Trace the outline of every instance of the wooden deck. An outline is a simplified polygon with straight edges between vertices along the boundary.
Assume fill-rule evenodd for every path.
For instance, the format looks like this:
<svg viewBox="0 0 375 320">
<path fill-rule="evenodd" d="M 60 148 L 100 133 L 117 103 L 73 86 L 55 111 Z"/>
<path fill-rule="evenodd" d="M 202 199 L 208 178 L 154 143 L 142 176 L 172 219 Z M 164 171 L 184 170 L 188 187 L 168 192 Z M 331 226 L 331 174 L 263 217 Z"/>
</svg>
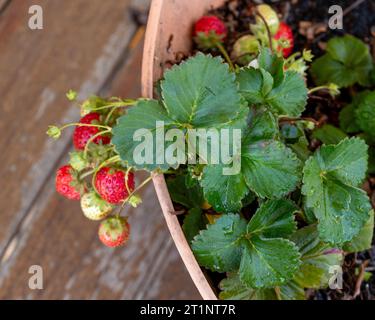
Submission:
<svg viewBox="0 0 375 320">
<path fill-rule="evenodd" d="M 74 121 L 79 118 L 79 110 L 65 99 L 65 92 L 70 88 L 78 90 L 81 99 L 93 94 L 102 94 L 106 96 L 136 97 L 140 96 L 140 72 L 144 26 L 133 20 L 134 12 L 147 12 L 148 0 L 0 0 L 0 125 L 2 150 L 0 154 L 0 257 L 0 299 L 200 299 L 199 295 L 185 269 L 166 228 L 152 184 L 143 191 L 144 203 L 135 211 L 131 213 L 132 237 L 127 247 L 114 250 L 103 247 L 97 238 L 98 223 L 88 221 L 81 213 L 78 202 L 71 202 L 57 195 L 54 190 L 54 173 L 57 167 L 67 161 L 68 150 L 72 149 L 71 132 L 65 132 L 58 142 L 52 141 L 44 134 L 48 125 Z M 34 4 L 40 4 L 44 11 L 44 30 L 30 30 L 28 26 L 28 8 Z M 30 275 L 28 271 L 31 265 L 41 265 L 44 273 L 44 290 L 30 290 L 28 284 Z"/>
</svg>

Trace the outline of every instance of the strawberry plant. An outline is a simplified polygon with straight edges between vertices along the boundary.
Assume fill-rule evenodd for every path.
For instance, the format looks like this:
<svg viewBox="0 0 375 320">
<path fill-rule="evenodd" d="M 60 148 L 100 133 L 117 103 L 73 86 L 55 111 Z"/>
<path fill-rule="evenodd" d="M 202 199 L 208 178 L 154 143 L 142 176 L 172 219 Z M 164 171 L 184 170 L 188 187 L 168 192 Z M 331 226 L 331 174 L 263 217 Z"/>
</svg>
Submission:
<svg viewBox="0 0 375 320">
<path fill-rule="evenodd" d="M 47 131 L 51 137 L 58 138 L 62 129 L 72 125 L 76 126 L 73 138 L 76 151 L 71 154 L 70 164 L 58 173 L 57 190 L 70 199 L 81 199 L 82 212 L 91 220 L 102 220 L 98 236 L 105 245 L 114 247 L 125 243 L 129 236 L 130 224 L 119 213 L 126 203 L 137 206 L 141 199 L 135 193 L 151 179 L 136 185 L 133 171 L 140 170 L 165 174 L 171 197 L 182 218 L 182 228 L 198 262 L 204 269 L 220 274 L 220 299 L 306 299 L 305 289 L 326 288 L 332 279 L 332 267 L 341 267 L 347 254 L 370 249 L 373 235 L 374 217 L 371 201 L 363 184 L 374 171 L 374 118 L 373 63 L 366 43 L 349 35 L 329 40 L 325 54 L 313 61 L 310 72 L 307 65 L 314 59 L 309 49 L 293 53 L 294 40 L 291 28 L 279 20 L 279 16 L 270 6 L 262 5 L 254 8 L 254 23 L 248 27 L 250 34 L 229 40 L 227 23 L 214 15 L 203 16 L 194 26 L 194 39 L 198 49 L 205 51 L 193 55 L 165 72 L 158 86 L 158 96 L 154 99 L 140 99 L 134 100 L 91 98 L 81 104 L 82 121 L 60 128 L 53 126 Z M 340 107 L 339 120 L 321 120 L 314 98 L 317 93 L 332 103 L 340 101 L 340 94 L 353 94 L 352 102 Z M 215 148 L 216 141 L 224 141 L 225 151 L 218 152 Z M 318 86 L 309 89 L 310 73 Z M 68 97 L 74 101 L 77 96 L 70 91 Z M 216 161 L 215 155 L 221 153 L 221 161 Z M 216 130 L 220 131 L 219 140 L 215 140 Z"/>
</svg>

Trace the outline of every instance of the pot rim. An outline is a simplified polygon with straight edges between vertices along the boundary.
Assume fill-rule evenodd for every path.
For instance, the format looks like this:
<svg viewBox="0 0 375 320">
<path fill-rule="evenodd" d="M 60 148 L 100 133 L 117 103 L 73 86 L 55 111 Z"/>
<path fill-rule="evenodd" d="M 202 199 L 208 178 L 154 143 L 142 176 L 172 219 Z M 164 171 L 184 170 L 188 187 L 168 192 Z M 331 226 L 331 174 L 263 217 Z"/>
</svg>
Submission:
<svg viewBox="0 0 375 320">
<path fill-rule="evenodd" d="M 199 292 L 204 300 L 218 300 L 214 292 L 197 261 L 186 239 L 175 212 L 174 208 L 166 183 L 165 179 L 163 174 L 159 174 L 153 173 L 153 182 L 162 211 L 173 240 L 182 259 L 191 277 Z M 155 80 L 156 56 L 157 44 L 159 32 L 160 21 L 163 9 L 167 1 L 163 0 L 152 0 L 145 37 L 142 65 L 142 96 L 146 98 L 153 98 L 153 89 Z"/>
</svg>

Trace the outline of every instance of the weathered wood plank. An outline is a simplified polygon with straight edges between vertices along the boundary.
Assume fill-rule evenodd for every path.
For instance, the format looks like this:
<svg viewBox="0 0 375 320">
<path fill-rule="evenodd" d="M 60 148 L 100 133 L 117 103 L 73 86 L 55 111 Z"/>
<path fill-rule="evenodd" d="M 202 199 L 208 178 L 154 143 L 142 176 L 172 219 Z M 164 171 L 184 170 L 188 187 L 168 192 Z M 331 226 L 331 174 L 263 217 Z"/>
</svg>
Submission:
<svg viewBox="0 0 375 320">
<path fill-rule="evenodd" d="M 46 93 L 43 89 L 47 85 L 54 84 L 54 80 L 47 81 L 53 72 L 44 67 L 42 75 L 32 77 L 24 72 L 29 80 L 30 89 L 8 81 L 0 82 L 0 93 L 5 93 L 13 108 L 24 114 L 22 119 L 29 119 L 31 123 L 25 133 L 17 133 L 17 126 L 12 122 L 16 118 L 11 112 L 6 119 L 0 118 L 0 124 L 14 133 L 13 141 L 29 136 L 43 142 L 43 147 L 33 146 L 28 161 L 21 161 L 13 155 L 16 167 L 10 183 L 18 194 L 8 205 L 13 215 L 3 215 L 9 190 L 0 196 L 0 218 L 4 250 L 0 264 L 0 299 L 115 299 L 154 298 L 159 299 L 200 298 L 184 268 L 167 231 L 152 185 L 144 190 L 145 203 L 135 211 L 131 209 L 132 238 L 127 248 L 112 250 L 104 248 L 97 239 L 97 224 L 86 220 L 80 212 L 79 203 L 66 201 L 53 191 L 53 173 L 58 163 L 67 159 L 58 160 L 70 147 L 70 134 L 65 134 L 63 140 L 57 143 L 45 142 L 44 127 L 36 129 L 38 123 L 44 126 L 51 122 L 78 118 L 78 112 L 61 99 L 68 88 L 78 86 L 82 96 L 100 91 L 113 95 L 136 97 L 140 94 L 139 82 L 142 45 L 139 41 L 142 29 L 129 45 L 130 54 L 126 54 L 129 38 L 136 28 L 127 19 L 118 22 L 120 26 L 112 25 L 118 35 L 107 40 L 104 35 L 95 44 L 101 46 L 103 53 L 97 53 L 96 60 L 86 46 L 85 40 L 71 45 L 68 49 L 74 57 L 78 49 L 85 51 L 94 66 L 92 71 L 88 62 L 82 61 L 69 71 L 71 79 L 67 76 L 56 83 L 56 88 Z M 29 290 L 28 285 L 28 268 L 34 264 L 41 265 L 44 270 L 44 290 Z M 31 176 L 19 191 L 17 183 L 30 168 L 39 176 L 36 183 Z M 37 118 L 34 113 L 39 111 L 38 104 L 28 94 L 34 91 L 40 93 L 43 110 Z M 25 104 L 19 105 L 6 90 L 6 86 L 15 93 L 21 90 Z M 6 66 L 7 59 L 0 54 L 0 71 L 6 70 L 15 78 L 16 70 Z M 22 205 L 17 203 L 26 190 L 30 193 Z M 14 7 L 10 6 L 4 13 L 15 16 Z M 43 56 L 44 60 L 52 59 L 53 50 Z M 65 54 L 57 64 L 69 63 Z M 51 66 L 52 70 L 66 72 L 63 67 Z M 0 46 L 2 37 L 3 20 L 0 19 Z M 64 111 L 56 107 L 57 103 L 68 108 Z M 14 47 L 4 46 L 7 55 Z M 33 66 L 26 64 L 24 68 L 35 71 Z M 14 153 L 26 147 L 15 146 Z M 61 12 L 67 8 L 58 11 L 62 16 L 70 14 Z M 42 36 L 38 41 L 48 44 Z M 106 36 L 112 34 L 108 27 Z M 122 42 L 121 46 L 116 47 L 118 41 Z M 45 5 L 51 1 L 40 1 Z M 4 159 L 11 156 L 1 154 Z M 107 14 L 114 15 L 108 8 Z M 124 34 L 125 27 L 130 32 Z"/>
<path fill-rule="evenodd" d="M 0 137 L 1 146 L 6 146 L 7 152 L 0 153 L 0 161 L 4 164 L 0 169 L 0 175 L 6 183 L 2 183 L 0 198 L 0 254 L 4 248 L 20 222 L 28 211 L 48 175 L 52 172 L 54 164 L 71 139 L 66 135 L 52 147 L 52 142 L 46 138 L 45 133 L 48 124 L 59 122 L 77 120 L 78 114 L 75 107 L 69 105 L 62 93 L 73 87 L 79 89 L 81 96 L 86 96 L 100 89 L 112 72 L 136 29 L 130 18 L 130 0 L 119 1 L 115 0 L 91 0 L 88 6 L 86 0 L 64 1 L 43 0 L 37 1 L 26 0 L 24 1 L 12 1 L 2 15 L 0 21 L 0 94 L 2 98 L 0 104 L 1 114 L 0 129 L 3 133 Z M 32 4 L 40 4 L 44 10 L 44 30 L 31 31 L 27 25 L 28 7 Z"/>
</svg>

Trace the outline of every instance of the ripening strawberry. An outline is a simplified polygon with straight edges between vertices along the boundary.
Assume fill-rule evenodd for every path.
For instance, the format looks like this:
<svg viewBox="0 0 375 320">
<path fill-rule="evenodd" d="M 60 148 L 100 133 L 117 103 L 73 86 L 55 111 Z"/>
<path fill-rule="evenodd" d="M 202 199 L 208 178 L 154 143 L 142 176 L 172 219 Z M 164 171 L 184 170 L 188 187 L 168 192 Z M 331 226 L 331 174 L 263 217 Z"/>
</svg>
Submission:
<svg viewBox="0 0 375 320">
<path fill-rule="evenodd" d="M 74 145 L 77 150 L 84 150 L 87 143 L 90 138 L 99 133 L 99 128 L 95 127 L 83 126 L 77 126 L 74 131 L 73 136 L 73 141 Z M 80 123 L 85 124 L 100 124 L 100 114 L 96 113 L 90 113 L 81 118 Z M 93 140 L 94 143 L 99 144 L 110 144 L 110 137 L 102 135 L 100 135 Z"/>
<path fill-rule="evenodd" d="M 88 219 L 93 220 L 99 220 L 103 219 L 109 215 L 113 209 L 113 206 L 102 199 L 100 197 L 95 191 L 91 191 L 91 192 L 86 193 L 82 196 L 81 201 L 81 208 L 84 214 Z"/>
<path fill-rule="evenodd" d="M 58 169 L 56 175 L 55 181 L 55 185 L 57 192 L 71 200 L 79 200 L 81 197 L 81 191 L 83 187 L 79 182 L 77 178 L 77 172 L 69 165 L 65 165 Z"/>
<path fill-rule="evenodd" d="M 203 48 L 211 48 L 215 47 L 218 42 L 222 42 L 227 36 L 227 29 L 224 23 L 218 17 L 210 15 L 212 16 L 203 16 L 195 23 L 193 35 L 198 45 Z"/>
<path fill-rule="evenodd" d="M 282 22 L 281 22 L 278 30 L 274 37 L 274 39 L 281 41 L 287 45 L 284 47 L 280 46 L 276 49 L 280 52 L 282 52 L 284 58 L 286 58 L 292 53 L 294 45 L 294 41 L 292 29 L 286 24 Z"/>
<path fill-rule="evenodd" d="M 126 218 L 118 216 L 114 216 L 106 219 L 107 220 L 102 221 L 99 227 L 99 231 L 98 232 L 99 238 L 103 244 L 111 248 L 118 247 L 125 244 L 128 241 L 130 233 L 130 226 Z"/>
<path fill-rule="evenodd" d="M 119 204 L 126 199 L 129 195 L 129 193 L 133 191 L 135 186 L 134 177 L 134 173 L 129 172 L 126 178 L 126 172 L 123 170 L 107 167 L 103 167 L 97 172 L 96 177 L 94 182 L 97 191 L 102 198 L 109 203 L 114 204 Z"/>
<path fill-rule="evenodd" d="M 258 12 L 262 17 L 261 19 L 259 15 L 256 15 L 256 18 L 257 24 L 261 25 L 265 28 L 263 18 L 265 21 L 270 31 L 271 35 L 275 35 L 279 28 L 279 19 L 276 11 L 272 9 L 272 7 L 266 4 L 261 4 L 256 7 L 256 8 Z"/>
</svg>

